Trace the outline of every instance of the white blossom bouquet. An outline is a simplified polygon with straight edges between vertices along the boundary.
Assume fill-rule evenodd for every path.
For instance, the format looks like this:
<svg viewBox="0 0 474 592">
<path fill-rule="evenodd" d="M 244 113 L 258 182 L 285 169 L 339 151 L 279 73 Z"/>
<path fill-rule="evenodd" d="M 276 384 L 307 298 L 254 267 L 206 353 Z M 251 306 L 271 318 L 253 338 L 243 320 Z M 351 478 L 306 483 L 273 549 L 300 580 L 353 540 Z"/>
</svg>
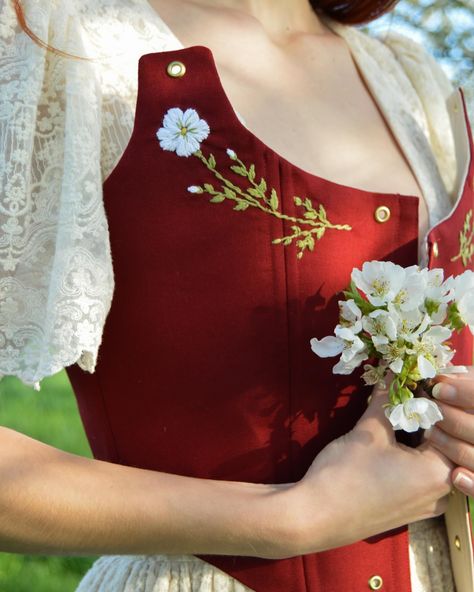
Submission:
<svg viewBox="0 0 474 592">
<path fill-rule="evenodd" d="M 385 379 L 390 371 L 394 374 L 389 387 L 389 400 L 384 411 L 394 430 L 413 432 L 421 428 L 426 429 L 443 418 L 440 409 L 432 399 L 415 395 L 420 386 L 429 392 L 429 380 L 441 373 L 467 372 L 465 366 L 454 366 L 449 364 L 455 353 L 449 341 L 454 331 L 460 331 L 467 326 L 474 335 L 474 272 L 468 270 L 455 277 L 451 276 L 445 280 L 443 270 L 422 268 L 415 266 L 404 268 L 391 262 L 371 261 L 363 264 L 362 269 L 353 268 L 349 289 L 343 292 L 346 299 L 339 301 L 339 321 L 332 336 L 311 339 L 311 349 L 320 357 L 342 356 L 333 369 L 333 374 L 350 374 L 365 361 L 379 360 L 377 365 L 365 364 L 362 377 L 366 385 L 386 384 Z"/>
</svg>

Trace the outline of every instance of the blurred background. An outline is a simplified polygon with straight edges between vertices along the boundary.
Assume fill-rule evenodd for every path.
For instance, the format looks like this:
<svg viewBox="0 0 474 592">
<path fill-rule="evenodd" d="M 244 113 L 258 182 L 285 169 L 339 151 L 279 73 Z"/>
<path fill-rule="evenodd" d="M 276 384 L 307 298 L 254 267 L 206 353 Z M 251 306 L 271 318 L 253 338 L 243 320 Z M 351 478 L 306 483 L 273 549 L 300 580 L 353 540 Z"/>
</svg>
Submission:
<svg viewBox="0 0 474 592">
<path fill-rule="evenodd" d="M 453 82 L 464 89 L 469 108 L 471 120 L 474 126 L 474 0 L 418 0 L 401 0 L 395 10 L 362 29 L 379 33 L 390 28 L 408 34 L 421 43 L 437 58 Z M 69 452 L 91 457 L 91 453 L 82 427 L 74 397 L 66 373 L 62 372 L 42 382 L 42 388 L 39 393 L 8 376 L 0 382 L 0 424 L 17 430 L 39 440 Z M 52 557 L 26 556 L 0 553 L 0 592 L 73 592 L 82 576 L 93 562 L 94 557 Z"/>
<path fill-rule="evenodd" d="M 439 61 L 454 84 L 462 87 L 465 92 L 471 121 L 474 121 L 474 0 L 401 0 L 394 10 L 367 26 L 363 26 L 362 30 L 372 31 L 378 33 L 391 29 L 407 34 L 416 41 L 422 43 L 435 57 Z"/>
</svg>

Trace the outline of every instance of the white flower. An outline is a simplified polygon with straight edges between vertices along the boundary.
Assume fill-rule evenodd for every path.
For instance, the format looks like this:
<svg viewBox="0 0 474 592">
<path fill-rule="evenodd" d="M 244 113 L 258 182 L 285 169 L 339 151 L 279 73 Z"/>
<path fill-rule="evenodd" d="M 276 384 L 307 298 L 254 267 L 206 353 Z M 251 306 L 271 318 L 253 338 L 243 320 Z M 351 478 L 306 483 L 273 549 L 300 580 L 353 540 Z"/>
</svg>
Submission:
<svg viewBox="0 0 474 592">
<path fill-rule="evenodd" d="M 407 432 L 416 432 L 420 427 L 424 429 L 428 429 L 438 421 L 444 418 L 438 406 L 431 400 L 424 398 L 411 398 L 403 403 L 386 408 L 385 414 L 391 423 L 394 430 L 403 430 Z"/>
<path fill-rule="evenodd" d="M 348 328 L 337 326 L 335 332 L 337 336 L 328 336 L 321 339 L 312 338 L 310 342 L 312 351 L 320 357 L 332 357 L 341 354 L 341 359 L 333 368 L 333 373 L 338 374 L 349 374 L 368 357 L 368 353 L 362 340 Z"/>
<path fill-rule="evenodd" d="M 188 192 L 195 194 L 202 193 L 203 193 L 203 189 L 199 186 L 192 185 L 187 188 Z"/>
<path fill-rule="evenodd" d="M 459 313 L 463 322 L 469 326 L 470 331 L 474 334 L 474 272 L 470 270 L 466 270 L 464 273 L 454 278 L 449 278 L 449 284 L 452 288 L 454 293 L 454 299 L 456 302 Z"/>
<path fill-rule="evenodd" d="M 427 331 L 419 336 L 407 337 L 407 341 L 412 342 L 412 347 L 407 349 L 407 353 L 417 355 L 418 371 L 422 379 L 432 378 L 436 375 L 440 367 L 444 367 L 450 360 L 455 353 L 448 347 L 442 343 L 451 337 L 452 332 L 449 328 L 442 326 L 433 326 Z"/>
<path fill-rule="evenodd" d="M 372 336 L 374 344 L 381 343 L 388 343 L 388 340 L 393 341 L 397 339 L 397 320 L 392 313 L 382 309 L 378 309 L 363 317 L 362 322 L 364 330 Z"/>
<path fill-rule="evenodd" d="M 387 365 L 381 362 L 378 366 L 374 366 L 369 364 L 365 364 L 363 368 L 365 372 L 360 376 L 364 381 L 366 385 L 374 385 L 378 384 L 384 388 L 386 387 L 384 380 L 385 374 L 387 369 Z"/>
<path fill-rule="evenodd" d="M 233 160 L 237 160 L 237 155 L 233 149 L 227 148 L 226 152 L 230 159 Z"/>
<path fill-rule="evenodd" d="M 345 301 L 339 301 L 338 303 L 340 311 L 340 327 L 346 327 L 350 329 L 355 334 L 359 333 L 362 329 L 362 312 L 353 299 Z"/>
<path fill-rule="evenodd" d="M 405 278 L 402 286 L 393 299 L 393 303 L 403 311 L 407 311 L 417 309 L 423 302 L 425 297 L 426 283 L 426 277 L 417 265 L 414 265 L 405 269 Z"/>
<path fill-rule="evenodd" d="M 194 109 L 189 108 L 184 112 L 179 108 L 175 107 L 169 109 L 165 115 L 163 121 L 163 126 L 155 134 L 160 141 L 160 145 L 164 150 L 175 151 L 178 156 L 189 156 L 199 150 L 201 141 L 208 137 L 210 130 L 209 126 L 205 120 L 199 118 L 198 114 Z"/>
<path fill-rule="evenodd" d="M 426 282 L 424 298 L 424 311 L 429 313 L 432 320 L 433 324 L 439 324 L 443 323 L 446 317 L 448 301 L 452 299 L 452 290 L 450 285 L 450 281 L 443 281 L 444 277 L 444 270 L 440 268 L 430 269 L 424 268 L 422 271 Z"/>
<path fill-rule="evenodd" d="M 389 311 L 397 326 L 397 334 L 399 338 L 408 340 L 414 336 L 418 336 L 425 331 L 431 323 L 431 317 L 427 314 L 418 309 L 408 311 L 398 310 L 390 304 L 388 306 Z"/>
<path fill-rule="evenodd" d="M 364 293 L 371 304 L 375 306 L 383 306 L 393 301 L 404 285 L 405 275 L 405 271 L 402 267 L 391 262 L 374 261 L 364 263 L 361 270 L 355 268 L 352 272 L 351 277 L 357 288 Z"/>
</svg>

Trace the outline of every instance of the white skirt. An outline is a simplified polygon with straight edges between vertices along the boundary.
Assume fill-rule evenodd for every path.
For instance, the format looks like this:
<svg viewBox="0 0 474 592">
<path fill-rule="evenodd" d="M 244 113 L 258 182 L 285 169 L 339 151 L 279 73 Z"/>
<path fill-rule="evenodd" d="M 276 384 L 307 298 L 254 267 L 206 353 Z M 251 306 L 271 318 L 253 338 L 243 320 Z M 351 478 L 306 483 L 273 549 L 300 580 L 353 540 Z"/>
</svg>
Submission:
<svg viewBox="0 0 474 592">
<path fill-rule="evenodd" d="M 81 581 L 75 592 L 254 592 L 226 573 L 197 557 L 189 555 L 108 555 L 101 557 L 94 563 Z M 455 592 L 445 525 L 443 517 L 439 517 L 414 523 L 409 525 L 409 551 L 412 592 Z"/>
</svg>

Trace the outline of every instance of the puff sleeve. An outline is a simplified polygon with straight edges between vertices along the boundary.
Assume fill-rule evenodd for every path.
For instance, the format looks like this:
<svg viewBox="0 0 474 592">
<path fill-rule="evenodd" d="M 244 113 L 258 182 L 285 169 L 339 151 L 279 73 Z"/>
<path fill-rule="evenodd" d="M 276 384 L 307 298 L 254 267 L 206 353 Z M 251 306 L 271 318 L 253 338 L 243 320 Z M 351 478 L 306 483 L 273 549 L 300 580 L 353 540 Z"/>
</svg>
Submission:
<svg viewBox="0 0 474 592">
<path fill-rule="evenodd" d="M 102 199 L 101 146 L 101 89 L 91 60 L 66 58 L 39 47 L 18 26 L 12 1 L 0 0 L 0 192 L 0 374 L 16 376 L 39 389 L 39 380 L 77 361 L 86 370 L 93 371 L 101 338 L 104 321 L 110 306 L 113 289 L 113 276 L 107 226 Z M 87 57 L 80 20 L 73 2 L 29 0 L 22 2 L 29 27 L 41 38 L 53 46 L 73 55 Z"/>
<path fill-rule="evenodd" d="M 452 82 L 438 61 L 419 43 L 405 35 L 391 30 L 381 38 L 385 45 L 391 49 L 419 97 L 426 119 L 430 144 L 446 189 L 451 196 L 455 188 L 456 176 L 456 164 L 455 151 L 447 101 L 456 90 Z"/>
</svg>

